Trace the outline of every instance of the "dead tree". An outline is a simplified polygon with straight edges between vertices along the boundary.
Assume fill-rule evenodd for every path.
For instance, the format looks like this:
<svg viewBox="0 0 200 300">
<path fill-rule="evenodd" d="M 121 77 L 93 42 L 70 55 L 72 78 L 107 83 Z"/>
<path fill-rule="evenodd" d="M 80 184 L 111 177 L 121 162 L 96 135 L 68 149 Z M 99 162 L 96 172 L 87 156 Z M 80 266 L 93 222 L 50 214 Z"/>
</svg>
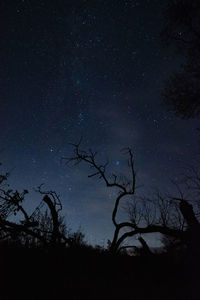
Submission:
<svg viewBox="0 0 200 300">
<path fill-rule="evenodd" d="M 116 253 L 120 250 L 123 243 L 127 238 L 143 234 L 159 232 L 159 233 L 179 238 L 184 238 L 185 232 L 173 226 L 168 226 L 167 221 L 167 217 L 164 213 L 159 215 L 163 222 L 154 222 L 154 219 L 150 221 L 148 217 L 148 211 L 145 212 L 145 208 L 144 205 L 140 213 L 135 203 L 135 193 L 136 175 L 134 167 L 134 161 L 132 149 L 128 148 L 124 150 L 125 154 L 128 155 L 128 163 L 130 175 L 130 179 L 120 180 L 116 173 L 109 177 L 107 174 L 106 169 L 109 163 L 99 164 L 96 159 L 97 153 L 92 151 L 93 150 L 85 151 L 80 148 L 80 142 L 77 144 L 72 144 L 73 150 L 74 155 L 69 158 L 65 157 L 61 158 L 68 163 L 73 162 L 76 164 L 83 162 L 87 163 L 93 171 L 88 177 L 90 178 L 97 177 L 103 180 L 105 184 L 108 188 L 118 188 L 118 194 L 116 197 L 112 214 L 112 221 L 115 228 L 113 238 L 110 244 L 109 248 L 111 252 Z M 135 209 L 134 213 L 132 212 L 132 216 L 129 221 L 121 222 L 117 222 L 117 214 L 120 204 L 127 196 L 131 196 L 133 200 L 132 204 Z M 122 231 L 126 230 L 125 233 Z M 143 221 L 146 219 L 146 222 Z M 144 241 L 142 238 L 142 242 Z"/>
<path fill-rule="evenodd" d="M 69 158 L 64 157 L 63 159 L 67 162 L 73 162 L 76 164 L 83 162 L 87 163 L 93 170 L 92 174 L 88 175 L 89 178 L 93 177 L 97 177 L 103 180 L 105 184 L 108 188 L 118 188 L 118 194 L 116 197 L 112 214 L 112 221 L 115 228 L 113 237 L 109 247 L 111 252 L 118 252 L 120 249 L 124 249 L 123 243 L 127 238 L 143 234 L 156 233 L 160 233 L 166 236 L 172 237 L 186 244 L 195 245 L 194 241 L 198 236 L 200 232 L 200 225 L 192 206 L 187 200 L 174 198 L 167 199 L 157 192 L 155 199 L 140 198 L 138 202 L 135 193 L 136 176 L 134 166 L 134 161 L 132 149 L 128 148 L 124 151 L 128 156 L 128 162 L 130 174 L 130 179 L 120 180 L 116 173 L 109 177 L 106 168 L 109 163 L 99 164 L 96 159 L 97 153 L 90 150 L 88 151 L 84 151 L 80 149 L 80 143 L 76 144 L 72 144 L 74 148 L 74 155 Z M 117 222 L 117 214 L 120 204 L 126 196 L 131 196 L 132 200 L 129 207 L 129 220 L 124 222 Z M 148 246 L 144 239 L 140 236 L 140 241 L 146 252 L 150 253 Z"/>
<path fill-rule="evenodd" d="M 23 205 L 25 198 L 29 191 L 25 190 L 21 193 L 6 188 L 8 187 L 2 184 L 7 180 L 7 176 L 0 175 L 0 182 L 1 186 L 0 191 L 0 241 L 13 241 L 18 238 L 19 243 L 32 244 L 39 246 L 46 246 L 53 245 L 55 246 L 68 243 L 71 241 L 65 236 L 65 226 L 63 220 L 59 214 L 62 209 L 62 206 L 58 195 L 52 191 L 42 191 L 41 186 L 36 190 L 45 196 L 32 214 L 28 214 Z M 17 216 L 18 221 L 12 221 L 12 217 L 13 215 Z M 46 211 L 42 210 L 46 205 Z"/>
<path fill-rule="evenodd" d="M 80 143 L 78 144 L 73 144 L 74 150 L 74 156 L 70 158 L 63 157 L 62 159 L 68 162 L 74 162 L 76 165 L 83 161 L 87 163 L 94 170 L 92 174 L 88 175 L 89 178 L 94 177 L 98 177 L 103 180 L 108 188 L 118 188 L 118 195 L 115 200 L 114 208 L 112 214 L 112 221 L 115 228 L 113 239 L 110 246 L 110 250 L 113 252 L 117 250 L 116 245 L 118 248 L 118 242 L 120 230 L 128 226 L 133 226 L 127 222 L 123 223 L 117 223 L 117 214 L 120 202 L 127 196 L 134 195 L 135 191 L 135 175 L 133 155 L 131 149 L 125 149 L 126 153 L 129 157 L 129 166 L 131 173 L 131 181 L 126 180 L 123 182 L 118 179 L 117 175 L 113 174 L 111 179 L 109 179 L 106 173 L 106 168 L 109 163 L 101 164 L 97 164 L 96 157 L 97 153 L 90 150 L 87 152 L 80 150 Z"/>
<path fill-rule="evenodd" d="M 66 244 L 66 243 L 70 244 L 70 239 L 66 238 L 66 227 L 63 221 L 63 219 L 59 214 L 62 209 L 62 204 L 59 197 L 55 191 L 46 191 L 42 190 L 42 185 L 41 185 L 36 189 L 40 194 L 44 195 L 43 200 L 43 201 L 47 206 L 49 210 L 51 216 L 50 219 L 50 240 L 49 240 L 52 245 L 57 245 Z"/>
</svg>

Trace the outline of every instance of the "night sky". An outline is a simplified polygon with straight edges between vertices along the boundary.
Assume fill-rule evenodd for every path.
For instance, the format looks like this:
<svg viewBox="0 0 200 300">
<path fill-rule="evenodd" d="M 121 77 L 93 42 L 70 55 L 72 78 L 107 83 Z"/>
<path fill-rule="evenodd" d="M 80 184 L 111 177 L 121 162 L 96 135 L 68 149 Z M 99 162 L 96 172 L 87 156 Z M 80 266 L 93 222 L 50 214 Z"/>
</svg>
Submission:
<svg viewBox="0 0 200 300">
<path fill-rule="evenodd" d="M 87 177 L 90 170 L 83 164 L 77 166 L 61 164 L 60 158 L 64 156 L 71 157 L 73 148 L 68 143 L 76 143 L 83 136 L 83 149 L 91 148 L 99 152 L 99 161 L 109 159 L 112 172 L 127 173 L 126 157 L 120 153 L 120 149 L 129 146 L 134 152 L 138 183 L 143 185 L 139 192 L 148 195 L 155 186 L 163 191 L 170 190 L 170 179 L 176 180 L 181 172 L 181 168 L 186 162 L 191 164 L 198 149 L 197 120 L 180 120 L 163 105 L 161 95 L 167 78 L 180 66 L 183 58 L 172 48 L 165 48 L 159 36 L 163 23 L 163 12 L 167 1 L 151 0 L 72 0 L 43 1 L 33 0 L 2 0 L 0 6 L 0 33 L 1 37 L 0 52 L 0 133 L 2 170 L 11 171 L 9 181 L 12 187 L 20 190 L 29 189 L 30 193 L 27 197 L 27 208 L 31 209 L 36 206 L 41 197 L 33 192 L 33 188 L 44 182 L 44 188 L 55 190 L 61 197 L 68 226 L 75 230 L 81 227 L 85 233 L 89 243 L 106 244 L 107 238 L 111 238 L 113 230 L 111 215 L 115 197 L 115 191 L 107 190 L 101 182 Z"/>
</svg>

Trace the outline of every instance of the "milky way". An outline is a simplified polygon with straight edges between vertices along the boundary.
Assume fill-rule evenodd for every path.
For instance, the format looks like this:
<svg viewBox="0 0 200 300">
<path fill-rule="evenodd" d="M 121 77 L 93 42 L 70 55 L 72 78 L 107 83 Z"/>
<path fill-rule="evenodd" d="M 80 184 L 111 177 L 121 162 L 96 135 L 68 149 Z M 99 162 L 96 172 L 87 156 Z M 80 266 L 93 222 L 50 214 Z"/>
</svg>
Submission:
<svg viewBox="0 0 200 300">
<path fill-rule="evenodd" d="M 183 164 L 194 159 L 193 155 L 197 147 L 196 120 L 184 121 L 176 118 L 162 103 L 162 91 L 166 80 L 172 72 L 178 69 L 182 59 L 173 49 L 163 47 L 159 35 L 163 22 L 163 13 L 166 1 L 147 0 L 137 1 L 110 0 L 40 1 L 14 1 L 1 1 L 1 26 L 0 75 L 1 102 L 0 113 L 1 135 L 1 159 L 4 169 L 11 171 L 10 182 L 14 188 L 31 190 L 43 182 L 47 189 L 56 190 L 63 201 L 67 224 L 75 229 L 81 226 L 86 233 L 89 242 L 103 244 L 112 234 L 111 214 L 114 201 L 115 191 L 107 191 L 103 184 L 87 177 L 89 171 L 87 166 L 81 165 L 74 167 L 61 164 L 60 157 L 72 155 L 72 148 L 67 144 L 78 141 L 83 136 L 83 147 L 97 149 L 101 162 L 109 158 L 111 170 L 121 173 L 127 172 L 126 158 L 120 152 L 121 148 L 129 146 L 134 151 L 138 180 L 143 186 L 142 192 L 147 193 L 152 188 L 157 187 L 161 189 L 169 188 L 169 181 L 177 177 Z M 34 207 L 38 200 L 38 196 L 31 192 L 27 201 L 28 209 Z"/>
</svg>

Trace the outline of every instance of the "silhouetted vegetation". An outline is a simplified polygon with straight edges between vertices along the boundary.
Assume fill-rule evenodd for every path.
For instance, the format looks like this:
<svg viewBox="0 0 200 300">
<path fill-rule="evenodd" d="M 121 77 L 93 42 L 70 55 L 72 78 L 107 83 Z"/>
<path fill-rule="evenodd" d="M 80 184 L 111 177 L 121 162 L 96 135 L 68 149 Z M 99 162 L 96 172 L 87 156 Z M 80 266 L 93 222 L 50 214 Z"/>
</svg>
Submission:
<svg viewBox="0 0 200 300">
<path fill-rule="evenodd" d="M 156 233 L 157 232 L 177 240 L 183 245 L 187 248 L 189 252 L 200 251 L 200 246 L 199 241 L 196 240 L 200 233 L 200 224 L 194 211 L 192 205 L 186 199 L 170 197 L 167 198 L 163 196 L 158 192 L 153 199 L 145 197 L 137 197 L 135 188 L 136 182 L 136 175 L 134 167 L 134 161 L 132 149 L 125 149 L 124 152 L 129 156 L 128 163 L 130 170 L 130 178 L 117 176 L 116 174 L 108 175 L 107 170 L 108 162 L 104 163 L 98 163 L 97 158 L 97 152 L 93 152 L 92 150 L 87 151 L 80 149 L 80 143 L 73 145 L 74 149 L 74 155 L 70 158 L 63 158 L 68 162 L 73 162 L 76 164 L 83 162 L 87 163 L 92 169 L 92 173 L 87 177 L 97 177 L 103 180 L 108 188 L 117 188 L 118 190 L 112 214 L 112 221 L 115 228 L 113 238 L 109 245 L 109 250 L 113 253 L 118 253 L 121 249 L 125 249 L 123 242 L 130 237 L 142 234 Z M 119 206 L 126 196 L 131 196 L 131 201 L 128 202 L 128 210 L 129 220 L 121 222 L 117 222 L 117 214 Z M 143 238 L 138 240 L 140 241 L 145 253 L 150 253 L 148 246 Z M 122 231 L 126 229 L 125 233 Z"/>
<path fill-rule="evenodd" d="M 53 191 L 46 191 L 40 186 L 36 190 L 42 196 L 42 201 L 30 215 L 24 208 L 25 197 L 29 194 L 27 190 L 21 192 L 11 190 L 6 184 L 9 174 L 1 175 L 0 180 L 1 185 L 0 194 L 0 247 L 1 259 L 0 263 L 1 273 L 1 299 L 25 298 L 32 299 L 58 299 L 64 296 L 68 299 L 185 299 L 198 299 L 197 290 L 199 279 L 196 275 L 199 271 L 199 241 L 200 227 L 196 210 L 188 201 L 182 198 L 165 198 L 158 192 L 154 200 L 141 197 L 137 197 L 135 190 L 136 179 L 134 165 L 133 152 L 126 148 L 125 153 L 128 157 L 131 179 L 114 175 L 108 176 L 106 168 L 108 164 L 98 164 L 97 159 L 97 154 L 91 151 L 87 152 L 80 149 L 80 143 L 74 147 L 74 156 L 66 160 L 78 163 L 85 162 L 91 166 L 93 170 L 89 178 L 97 176 L 104 181 L 108 188 L 117 188 L 118 191 L 112 214 L 112 220 L 115 227 L 113 239 L 108 245 L 107 249 L 101 247 L 88 245 L 82 232 L 70 233 L 61 215 L 62 205 L 58 195 Z M 160 232 L 163 236 L 162 240 L 164 247 L 157 253 L 150 248 L 145 240 L 146 233 Z M 127 196 L 132 197 L 127 205 L 128 220 L 124 222 L 117 222 L 117 213 L 121 202 Z M 199 187 L 199 179 L 198 174 L 194 172 L 193 176 L 187 176 L 185 183 L 192 189 Z M 137 236 L 142 247 L 124 243 L 128 237 Z"/>
<path fill-rule="evenodd" d="M 173 74 L 167 83 L 164 93 L 164 99 L 167 106 L 175 112 L 175 114 L 182 118 L 188 119 L 200 116 L 200 75 L 199 71 L 200 67 L 200 17 L 199 19 L 200 11 L 200 2 L 197 0 L 170 0 L 167 7 L 165 25 L 161 34 L 164 41 L 168 44 L 177 46 L 181 53 L 185 58 L 185 60 L 179 71 Z"/>
<path fill-rule="evenodd" d="M 91 150 L 85 151 L 79 143 L 73 145 L 73 153 L 71 157 L 62 159 L 67 162 L 76 164 L 86 163 L 92 171 L 88 178 L 98 178 L 104 182 L 106 188 L 115 190 L 116 194 L 111 215 L 114 231 L 112 241 L 108 240 L 107 248 L 96 246 L 88 245 L 83 231 L 70 232 L 62 215 L 62 203 L 58 194 L 54 191 L 46 191 L 41 184 L 35 191 L 41 195 L 41 202 L 30 214 L 25 208 L 24 203 L 29 193 L 26 189 L 21 192 L 11 189 L 7 183 L 9 175 L 8 173 L 0 175 L 0 258 L 1 282 L 0 299 L 59 299 L 63 298 L 70 299 L 164 299 L 199 300 L 199 279 L 200 227 L 199 216 L 200 176 L 198 168 L 191 168 L 185 175 L 182 181 L 188 192 L 187 198 L 179 188 L 179 197 L 158 192 L 152 197 L 138 195 L 136 187 L 136 174 L 134 164 L 134 152 L 129 148 L 123 149 L 122 153 L 127 156 L 129 174 L 123 175 L 108 173 L 109 166 L 108 162 L 99 162 L 97 153 Z M 177 45 L 185 59 L 180 71 L 173 74 L 167 83 L 164 93 L 165 103 L 179 116 L 186 119 L 200 116 L 200 79 L 199 75 L 200 59 L 200 3 L 196 0 L 170 0 L 166 13 L 166 22 L 161 36 L 167 43 Z M 156 251 L 148 245 L 146 235 L 160 233 L 162 248 Z M 123 203 L 127 213 L 127 220 L 119 220 L 118 212 Z M 141 246 L 136 246 L 132 241 L 131 237 L 137 237 Z"/>
</svg>

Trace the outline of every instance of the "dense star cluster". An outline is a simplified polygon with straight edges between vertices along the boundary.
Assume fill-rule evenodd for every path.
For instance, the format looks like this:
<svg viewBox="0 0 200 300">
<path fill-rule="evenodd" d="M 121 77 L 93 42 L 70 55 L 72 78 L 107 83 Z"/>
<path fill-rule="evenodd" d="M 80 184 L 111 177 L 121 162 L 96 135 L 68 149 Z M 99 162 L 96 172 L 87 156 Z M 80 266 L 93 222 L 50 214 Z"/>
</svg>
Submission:
<svg viewBox="0 0 200 300">
<path fill-rule="evenodd" d="M 138 184 L 144 185 L 142 192 L 148 192 L 153 188 L 168 189 L 170 179 L 176 180 L 184 163 L 192 163 L 197 146 L 197 120 L 179 120 L 162 103 L 162 92 L 165 81 L 172 72 L 176 70 L 182 61 L 172 48 L 166 48 L 161 44 L 160 33 L 163 20 L 163 11 L 167 1 L 151 0 L 136 1 L 132 0 L 74 0 L 66 1 L 62 0 L 52 1 L 18 0 L 8 1 L 2 0 L 1 5 L 1 16 L 0 84 L 1 96 L 0 115 L 1 133 L 0 138 L 2 167 L 11 172 L 10 183 L 18 189 L 30 189 L 43 183 L 61 195 L 68 224 L 74 228 L 83 227 L 90 243 L 104 243 L 103 238 L 109 238 L 112 231 L 111 215 L 113 204 L 113 192 L 106 190 L 101 182 L 86 178 L 89 172 L 86 166 L 79 165 L 75 167 L 62 164 L 61 157 L 70 157 L 72 150 L 68 143 L 77 143 L 83 136 L 83 147 L 97 150 L 101 161 L 110 160 L 110 170 L 121 173 L 126 173 L 127 167 L 125 157 L 120 153 L 120 149 L 128 146 L 133 149 L 138 177 Z M 37 201 L 38 196 L 30 192 L 30 206 Z"/>
</svg>

